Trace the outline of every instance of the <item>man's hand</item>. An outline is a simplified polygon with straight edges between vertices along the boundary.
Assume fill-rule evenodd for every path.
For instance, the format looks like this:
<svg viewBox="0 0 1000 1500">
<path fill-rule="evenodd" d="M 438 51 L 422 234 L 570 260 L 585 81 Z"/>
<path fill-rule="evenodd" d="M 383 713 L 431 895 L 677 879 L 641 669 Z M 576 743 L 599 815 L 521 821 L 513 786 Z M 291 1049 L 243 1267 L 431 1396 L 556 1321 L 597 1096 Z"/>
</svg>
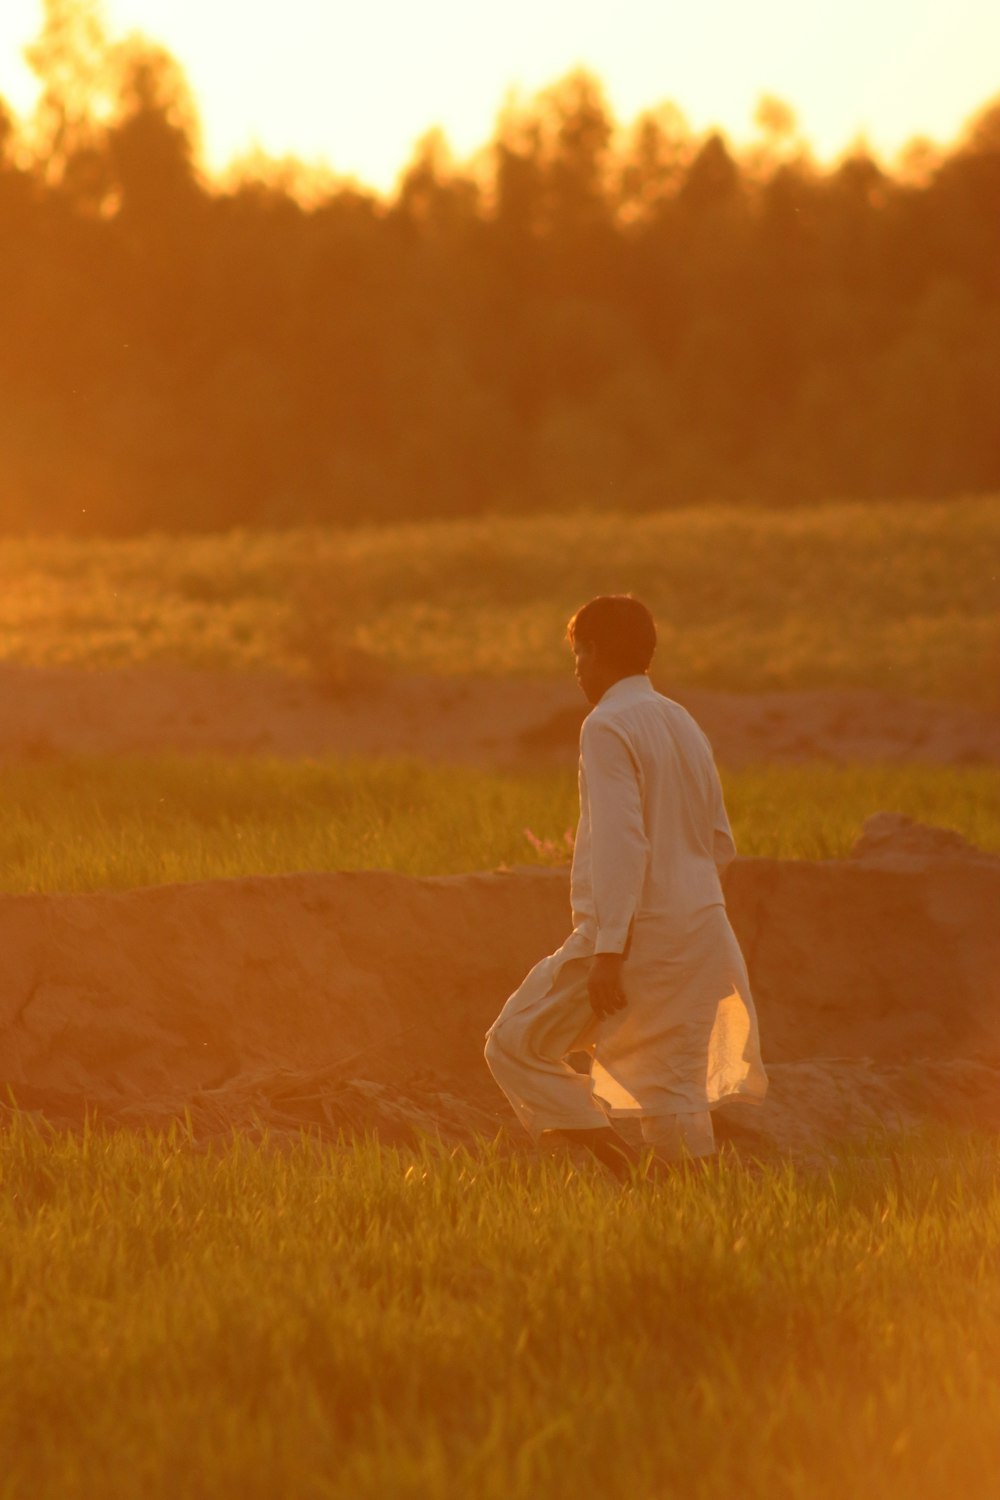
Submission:
<svg viewBox="0 0 1000 1500">
<path fill-rule="evenodd" d="M 627 1004 L 621 981 L 621 976 L 624 958 L 620 953 L 603 953 L 593 956 L 588 981 L 588 990 L 591 1007 L 598 1018 L 602 1018 L 623 1008 Z"/>
</svg>

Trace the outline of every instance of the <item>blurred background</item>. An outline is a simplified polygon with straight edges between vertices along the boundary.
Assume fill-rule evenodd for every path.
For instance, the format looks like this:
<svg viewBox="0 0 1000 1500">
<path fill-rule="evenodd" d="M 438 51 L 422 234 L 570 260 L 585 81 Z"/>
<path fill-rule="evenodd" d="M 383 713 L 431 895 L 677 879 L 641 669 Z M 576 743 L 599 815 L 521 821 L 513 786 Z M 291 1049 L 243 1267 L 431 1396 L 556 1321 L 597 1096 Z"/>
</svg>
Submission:
<svg viewBox="0 0 1000 1500">
<path fill-rule="evenodd" d="M 658 511 L 710 501 L 795 507 L 826 499 L 921 499 L 1000 490 L 1000 99 L 974 94 L 990 64 L 975 43 L 988 8 L 960 7 L 942 34 L 968 59 L 968 82 L 941 41 L 941 90 L 920 86 L 914 47 L 935 43 L 926 7 L 868 7 L 810 8 L 810 18 L 762 37 L 777 77 L 804 56 L 827 82 L 813 102 L 826 154 L 818 156 L 792 105 L 765 93 L 750 102 L 750 31 L 715 5 L 701 52 L 666 7 L 637 7 L 648 31 L 594 24 L 594 8 L 545 7 L 505 54 L 498 19 L 449 34 L 447 6 L 417 27 L 405 7 L 375 7 L 385 69 L 377 71 L 371 24 L 315 6 L 313 48 L 273 35 L 274 80 L 263 62 L 261 22 L 246 21 L 260 116 L 240 115 L 241 39 L 233 6 L 199 6 L 198 97 L 178 56 L 133 30 L 141 0 L 106 11 L 87 0 L 12 1 L 0 34 L 10 98 L 0 109 L 0 529 L 104 535 L 564 511 Z M 618 119 L 591 57 L 531 92 L 504 90 L 561 61 L 560 36 L 573 50 L 607 41 L 609 74 L 632 117 Z M 749 114 L 741 140 L 651 94 L 657 72 L 689 88 L 698 116 L 729 99 Z M 292 109 L 298 67 L 312 133 L 300 122 L 305 160 L 249 149 Z M 418 109 L 437 119 L 435 87 L 459 137 L 492 113 L 491 132 L 457 157 L 440 130 L 409 138 Z M 857 137 L 833 146 L 837 102 L 854 104 L 895 146 L 891 159 Z M 353 176 L 339 175 L 336 142 L 320 163 L 323 69 L 330 75 L 329 108 Z M 950 119 L 966 87 L 965 121 L 945 143 L 921 139 L 922 122 Z M 193 8 L 150 4 L 149 17 L 193 39 Z M 491 48 L 520 73 L 479 84 Z M 881 91 L 875 60 L 895 55 L 896 60 Z M 243 139 L 243 158 L 223 164 L 219 152 Z M 211 149 L 204 142 L 201 96 L 213 121 Z M 400 168 L 390 182 L 387 161 L 398 139 Z M 771 4 L 761 15 L 775 24 L 790 7 Z"/>
</svg>

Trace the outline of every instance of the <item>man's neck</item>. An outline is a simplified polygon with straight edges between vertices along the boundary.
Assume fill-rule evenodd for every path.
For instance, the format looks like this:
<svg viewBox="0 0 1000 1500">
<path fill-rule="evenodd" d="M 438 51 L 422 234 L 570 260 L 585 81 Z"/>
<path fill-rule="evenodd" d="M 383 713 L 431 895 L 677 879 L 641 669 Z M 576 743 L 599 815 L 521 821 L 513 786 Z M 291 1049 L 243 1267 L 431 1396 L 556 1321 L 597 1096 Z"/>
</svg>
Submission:
<svg viewBox="0 0 1000 1500">
<path fill-rule="evenodd" d="M 619 683 L 637 677 L 644 677 L 648 674 L 627 672 L 618 675 L 609 680 L 603 688 L 600 695 L 598 702 L 602 701 L 609 691 Z"/>
</svg>

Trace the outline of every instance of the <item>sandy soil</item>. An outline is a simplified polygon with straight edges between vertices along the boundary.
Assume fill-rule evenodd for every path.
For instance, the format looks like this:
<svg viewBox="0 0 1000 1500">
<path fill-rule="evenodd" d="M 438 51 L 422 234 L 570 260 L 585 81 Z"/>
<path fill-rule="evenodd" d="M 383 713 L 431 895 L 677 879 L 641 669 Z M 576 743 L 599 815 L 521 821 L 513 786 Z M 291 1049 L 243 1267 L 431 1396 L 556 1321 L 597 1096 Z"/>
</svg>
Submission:
<svg viewBox="0 0 1000 1500">
<path fill-rule="evenodd" d="M 332 696 L 306 681 L 278 676 L 238 676 L 145 667 L 118 672 L 86 672 L 70 668 L 45 670 L 7 665 L 0 668 L 0 756 L 21 757 L 71 752 L 104 753 L 164 750 L 308 756 L 330 754 L 401 755 L 484 766 L 567 762 L 574 754 L 585 705 L 573 680 L 393 678 Z M 825 690 L 747 695 L 674 688 L 660 680 L 657 686 L 689 707 L 710 737 L 719 763 L 734 766 L 756 761 L 914 761 L 968 763 L 1000 761 L 1000 716 L 957 704 L 893 697 L 875 692 Z"/>
<path fill-rule="evenodd" d="M 277 877 L 81 896 L 0 897 L 2 1068 L 0 1078 L 22 1105 L 57 1121 L 79 1120 L 86 1110 L 121 1123 L 162 1123 L 189 1111 L 198 1134 L 209 1139 L 231 1129 L 374 1128 L 393 1141 L 430 1129 L 449 1137 L 493 1132 L 513 1122 L 482 1061 L 482 1033 L 529 966 L 563 940 L 568 924 L 568 876 L 565 870 L 529 870 L 420 880 L 382 872 Z M 728 875 L 727 902 L 750 968 L 773 1088 L 764 1106 L 731 1105 L 720 1116 L 720 1130 L 749 1151 L 808 1157 L 849 1136 L 935 1118 L 1000 1128 L 1000 859 L 972 849 L 955 833 L 925 829 L 894 813 L 872 818 L 851 859 L 825 862 L 738 860 Z"/>
</svg>

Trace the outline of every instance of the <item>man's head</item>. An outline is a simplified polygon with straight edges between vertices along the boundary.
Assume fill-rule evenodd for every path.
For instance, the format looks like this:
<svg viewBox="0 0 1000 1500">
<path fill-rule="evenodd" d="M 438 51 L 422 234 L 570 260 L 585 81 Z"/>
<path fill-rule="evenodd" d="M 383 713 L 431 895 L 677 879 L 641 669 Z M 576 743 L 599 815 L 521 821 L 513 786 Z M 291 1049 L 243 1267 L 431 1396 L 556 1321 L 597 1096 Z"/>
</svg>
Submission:
<svg viewBox="0 0 1000 1500">
<path fill-rule="evenodd" d="M 598 596 L 578 610 L 568 623 L 567 637 L 574 651 L 577 679 L 589 702 L 596 704 L 611 685 L 622 678 L 647 672 L 656 647 L 656 630 L 652 615 L 645 605 L 630 595 Z"/>
</svg>

